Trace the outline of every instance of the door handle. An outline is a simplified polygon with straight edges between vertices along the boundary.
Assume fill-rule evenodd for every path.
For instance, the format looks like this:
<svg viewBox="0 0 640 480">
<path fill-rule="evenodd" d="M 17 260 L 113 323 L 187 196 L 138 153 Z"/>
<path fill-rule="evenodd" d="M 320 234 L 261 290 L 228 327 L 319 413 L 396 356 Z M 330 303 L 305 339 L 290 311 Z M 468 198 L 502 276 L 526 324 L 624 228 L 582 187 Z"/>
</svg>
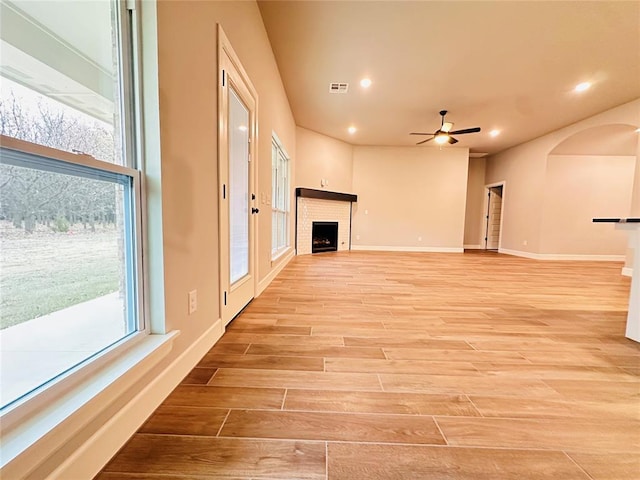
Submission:
<svg viewBox="0 0 640 480">
<path fill-rule="evenodd" d="M 259 208 L 252 207 L 251 212 L 252 214 L 256 214 L 259 213 Z"/>
</svg>

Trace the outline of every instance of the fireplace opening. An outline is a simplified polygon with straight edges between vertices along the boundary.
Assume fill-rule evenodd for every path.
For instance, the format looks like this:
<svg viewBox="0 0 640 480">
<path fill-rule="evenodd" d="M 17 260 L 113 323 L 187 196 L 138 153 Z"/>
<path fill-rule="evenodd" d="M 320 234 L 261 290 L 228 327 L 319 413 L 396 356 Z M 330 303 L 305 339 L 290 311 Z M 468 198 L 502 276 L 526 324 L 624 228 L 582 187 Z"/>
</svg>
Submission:
<svg viewBox="0 0 640 480">
<path fill-rule="evenodd" d="M 312 253 L 326 252 L 331 251 L 337 251 L 338 247 L 338 222 L 312 222 Z"/>
</svg>

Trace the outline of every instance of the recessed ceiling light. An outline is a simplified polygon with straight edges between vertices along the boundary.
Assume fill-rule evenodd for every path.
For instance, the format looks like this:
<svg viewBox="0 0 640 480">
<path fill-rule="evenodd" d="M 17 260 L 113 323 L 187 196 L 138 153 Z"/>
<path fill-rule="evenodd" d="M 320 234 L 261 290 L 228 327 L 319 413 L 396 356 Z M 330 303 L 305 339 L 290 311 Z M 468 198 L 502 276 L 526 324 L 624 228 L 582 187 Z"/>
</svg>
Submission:
<svg viewBox="0 0 640 480">
<path fill-rule="evenodd" d="M 635 130 L 636 133 L 640 133 L 640 128 L 639 128 Z"/>
<path fill-rule="evenodd" d="M 500 134 L 500 130 L 494 129 L 489 132 L 489 134 L 491 137 L 495 137 L 499 135 Z"/>
<path fill-rule="evenodd" d="M 582 82 L 575 86 L 574 90 L 577 92 L 583 92 L 587 90 L 591 87 L 591 83 L 589 82 Z"/>
<path fill-rule="evenodd" d="M 360 83 L 361 87 L 366 88 L 370 87 L 372 83 L 372 82 L 369 78 L 365 78 L 360 81 Z"/>
<path fill-rule="evenodd" d="M 350 134 L 354 134 L 357 130 L 356 127 L 352 126 L 351 125 L 348 129 L 348 131 Z"/>
</svg>

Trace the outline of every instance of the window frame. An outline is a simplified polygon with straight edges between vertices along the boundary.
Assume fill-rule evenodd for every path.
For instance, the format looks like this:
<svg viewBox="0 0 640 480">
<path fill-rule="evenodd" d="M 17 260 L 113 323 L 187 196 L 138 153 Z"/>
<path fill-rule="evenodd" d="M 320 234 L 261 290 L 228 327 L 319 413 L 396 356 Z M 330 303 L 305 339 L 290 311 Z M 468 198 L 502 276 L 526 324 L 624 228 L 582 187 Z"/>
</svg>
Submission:
<svg viewBox="0 0 640 480">
<path fill-rule="evenodd" d="M 290 158 L 277 135 L 273 131 L 272 136 L 272 177 L 271 208 L 272 227 L 271 236 L 272 240 L 271 253 L 271 260 L 275 261 L 291 248 L 290 230 L 291 194 L 291 163 Z M 281 171 L 277 167 L 282 163 L 278 160 L 281 156 L 286 167 L 286 185 L 284 185 L 284 209 L 277 208 L 278 192 L 283 191 L 278 188 L 278 180 L 283 178 L 277 173 Z M 284 245 L 273 245 L 273 238 L 275 232 L 277 240 L 279 234 L 274 230 L 278 227 L 273 221 L 274 213 L 280 214 L 284 214 L 284 223 L 285 227 L 284 238 L 285 242 Z M 274 147 L 276 152 L 275 159 L 273 155 Z M 275 192 L 274 185 L 276 186 Z"/>
<path fill-rule="evenodd" d="M 51 171 L 65 170 L 66 164 L 71 175 L 82 177 L 78 172 L 88 169 L 106 172 L 108 176 L 118 175 L 130 178 L 131 222 L 126 228 L 130 233 L 132 258 L 124 260 L 131 263 L 132 272 L 127 269 L 128 278 L 133 272 L 130 298 L 126 299 L 127 307 L 135 311 L 135 323 L 133 331 L 109 346 L 92 354 L 86 359 L 0 409 L 0 417 L 4 431 L 9 433 L 34 415 L 62 397 L 68 392 L 86 382 L 99 371 L 107 367 L 150 335 L 151 331 L 148 315 L 148 285 L 143 253 L 146 242 L 146 206 L 144 180 L 142 97 L 141 85 L 142 57 L 139 40 L 141 32 L 135 2 L 111 0 L 117 7 L 114 24 L 119 40 L 117 51 L 119 102 L 113 107 L 120 112 L 120 124 L 115 126 L 120 134 L 123 165 L 99 160 L 90 155 L 73 153 L 6 136 L 0 134 L 0 146 L 14 161 L 10 160 L 2 163 L 16 165 L 15 159 L 21 156 L 38 157 L 46 171 L 46 162 L 52 163 Z"/>
</svg>

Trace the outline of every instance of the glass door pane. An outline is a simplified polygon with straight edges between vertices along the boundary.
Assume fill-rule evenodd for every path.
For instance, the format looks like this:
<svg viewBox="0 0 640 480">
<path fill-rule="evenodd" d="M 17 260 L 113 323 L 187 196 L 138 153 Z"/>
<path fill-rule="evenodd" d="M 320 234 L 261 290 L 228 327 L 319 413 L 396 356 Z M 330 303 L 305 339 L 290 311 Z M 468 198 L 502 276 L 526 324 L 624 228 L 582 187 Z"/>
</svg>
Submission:
<svg viewBox="0 0 640 480">
<path fill-rule="evenodd" d="M 231 86 L 229 98 L 229 185 L 230 253 L 229 257 L 230 265 L 230 284 L 234 283 L 249 273 L 249 129 L 249 114 L 248 110 Z"/>
</svg>

